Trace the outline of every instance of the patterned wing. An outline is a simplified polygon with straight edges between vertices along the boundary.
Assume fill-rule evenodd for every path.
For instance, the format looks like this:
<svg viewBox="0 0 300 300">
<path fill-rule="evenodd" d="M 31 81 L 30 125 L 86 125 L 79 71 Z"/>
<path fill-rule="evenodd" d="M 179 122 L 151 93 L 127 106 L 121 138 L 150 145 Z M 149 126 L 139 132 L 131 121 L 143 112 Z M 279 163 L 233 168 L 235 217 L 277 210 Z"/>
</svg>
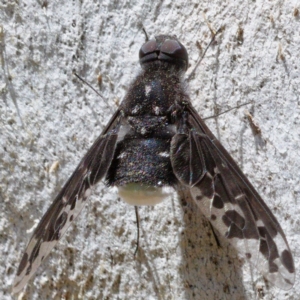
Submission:
<svg viewBox="0 0 300 300">
<path fill-rule="evenodd" d="M 197 113 L 192 107 L 188 107 L 183 124 L 179 126 L 178 133 L 173 137 L 171 145 L 171 160 L 174 172 L 181 183 L 190 186 L 192 195 L 197 205 L 211 223 L 237 250 L 241 254 L 260 270 L 263 275 L 273 284 L 284 290 L 288 290 L 293 286 L 295 278 L 295 270 L 292 255 L 285 236 L 277 220 L 229 154 L 211 132 Z"/>
<path fill-rule="evenodd" d="M 81 210 L 91 192 L 91 187 L 104 177 L 112 161 L 118 137 L 119 123 L 118 119 L 119 111 L 117 111 L 105 129 L 86 154 L 73 174 L 69 179 L 50 207 L 44 215 L 33 234 L 29 243 L 21 260 L 13 286 L 13 292 L 15 293 L 21 290 L 27 283 L 42 262 L 48 255 L 52 249 L 61 238 Z"/>
</svg>

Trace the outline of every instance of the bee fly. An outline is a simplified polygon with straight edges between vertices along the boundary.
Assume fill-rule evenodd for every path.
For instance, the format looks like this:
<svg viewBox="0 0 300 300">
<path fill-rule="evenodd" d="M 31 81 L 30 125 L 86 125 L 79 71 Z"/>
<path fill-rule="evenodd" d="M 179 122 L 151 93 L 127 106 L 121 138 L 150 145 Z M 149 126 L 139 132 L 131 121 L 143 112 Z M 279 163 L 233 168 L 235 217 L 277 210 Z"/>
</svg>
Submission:
<svg viewBox="0 0 300 300">
<path fill-rule="evenodd" d="M 173 36 L 160 35 L 142 45 L 139 54 L 140 63 L 143 69 L 131 85 L 125 98 L 101 134 L 84 157 L 75 171 L 66 183 L 36 228 L 21 260 L 14 283 L 13 291 L 18 292 L 23 288 L 52 249 L 61 238 L 81 210 L 91 192 L 91 187 L 104 177 L 108 186 L 117 186 L 121 197 L 127 202 L 134 205 L 153 205 L 166 199 L 165 187 L 184 187 L 189 188 L 194 200 L 199 208 L 212 224 L 231 244 L 241 254 L 260 270 L 267 279 L 281 289 L 288 290 L 293 286 L 295 274 L 293 258 L 284 233 L 275 217 L 229 154 L 211 132 L 192 106 L 183 86 L 183 75 L 188 67 L 188 55 L 184 46 Z"/>
</svg>

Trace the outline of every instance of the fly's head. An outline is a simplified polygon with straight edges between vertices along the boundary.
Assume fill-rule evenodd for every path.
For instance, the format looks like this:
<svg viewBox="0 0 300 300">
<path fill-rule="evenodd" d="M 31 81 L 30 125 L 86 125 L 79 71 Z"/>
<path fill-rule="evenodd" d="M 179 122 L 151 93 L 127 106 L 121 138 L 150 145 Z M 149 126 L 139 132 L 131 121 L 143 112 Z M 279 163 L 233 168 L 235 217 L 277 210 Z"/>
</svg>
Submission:
<svg viewBox="0 0 300 300">
<path fill-rule="evenodd" d="M 175 36 L 159 35 L 153 39 L 144 43 L 140 49 L 139 54 L 140 63 L 143 69 L 150 69 L 167 69 L 171 66 L 174 66 L 175 69 L 182 73 L 186 71 L 188 67 L 188 54 L 186 49 L 178 40 Z"/>
</svg>

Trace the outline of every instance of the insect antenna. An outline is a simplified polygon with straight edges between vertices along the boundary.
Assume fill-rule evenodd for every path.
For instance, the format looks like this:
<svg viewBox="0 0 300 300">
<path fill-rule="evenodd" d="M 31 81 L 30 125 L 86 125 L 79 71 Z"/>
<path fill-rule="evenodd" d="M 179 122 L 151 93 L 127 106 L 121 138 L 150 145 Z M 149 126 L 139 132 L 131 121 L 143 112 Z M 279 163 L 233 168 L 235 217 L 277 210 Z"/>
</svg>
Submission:
<svg viewBox="0 0 300 300">
<path fill-rule="evenodd" d="M 149 41 L 149 37 L 144 27 L 142 29 L 145 35 L 145 40 L 146 42 Z"/>
</svg>

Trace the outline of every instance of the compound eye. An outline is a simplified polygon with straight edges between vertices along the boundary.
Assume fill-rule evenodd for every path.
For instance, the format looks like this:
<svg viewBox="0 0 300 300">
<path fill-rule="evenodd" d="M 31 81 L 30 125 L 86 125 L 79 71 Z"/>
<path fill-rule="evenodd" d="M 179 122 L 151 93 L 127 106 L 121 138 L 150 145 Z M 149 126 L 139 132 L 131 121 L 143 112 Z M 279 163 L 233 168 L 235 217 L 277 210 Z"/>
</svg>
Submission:
<svg viewBox="0 0 300 300">
<path fill-rule="evenodd" d="M 188 66 L 188 56 L 187 52 L 185 48 L 177 39 L 170 36 L 161 35 L 156 37 L 155 39 L 149 41 L 142 45 L 139 52 L 139 57 L 141 66 L 146 67 L 153 66 L 157 67 L 159 64 L 150 64 L 153 62 L 161 62 L 160 66 L 164 65 L 166 68 L 167 64 L 166 63 L 177 66 L 180 70 L 187 70 Z"/>
<path fill-rule="evenodd" d="M 147 55 L 156 51 L 157 51 L 157 44 L 156 40 L 151 40 L 142 45 L 142 47 L 140 49 L 139 54 L 139 58 L 141 59 Z"/>
<path fill-rule="evenodd" d="M 173 58 L 177 60 L 184 61 L 186 65 L 186 70 L 188 66 L 188 55 L 185 47 L 179 42 L 175 40 L 166 40 L 162 45 L 160 51 L 161 49 L 161 52 L 168 55 Z"/>
<path fill-rule="evenodd" d="M 175 58 L 186 60 L 187 58 L 187 52 L 184 46 L 177 41 L 175 40 L 167 40 L 162 44 L 161 51 L 162 52 L 171 56 Z"/>
</svg>

